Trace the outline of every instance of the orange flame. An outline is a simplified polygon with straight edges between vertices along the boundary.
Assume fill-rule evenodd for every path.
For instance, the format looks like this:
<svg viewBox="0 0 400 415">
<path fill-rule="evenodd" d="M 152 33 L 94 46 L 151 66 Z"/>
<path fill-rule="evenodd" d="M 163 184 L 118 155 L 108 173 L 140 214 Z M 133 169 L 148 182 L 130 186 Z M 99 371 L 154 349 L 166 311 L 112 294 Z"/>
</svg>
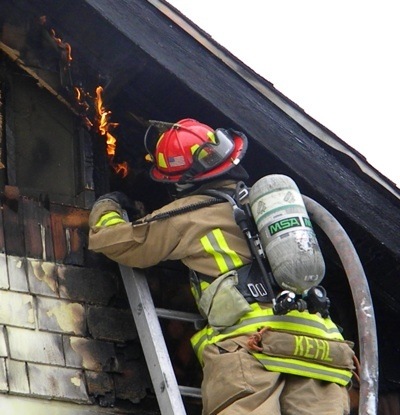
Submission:
<svg viewBox="0 0 400 415">
<path fill-rule="evenodd" d="M 96 107 L 97 113 L 99 117 L 99 124 L 98 129 L 99 127 L 100 134 L 106 136 L 106 142 L 107 146 L 106 150 L 108 155 L 112 158 L 115 154 L 116 144 L 116 138 L 109 132 L 110 128 L 113 128 L 119 125 L 116 123 L 109 123 L 109 118 L 111 115 L 111 111 L 106 111 L 103 105 L 102 94 L 103 90 L 104 89 L 100 86 L 96 88 Z"/>
<path fill-rule="evenodd" d="M 96 89 L 95 107 L 98 117 L 98 129 L 101 135 L 106 136 L 106 151 L 109 158 L 110 164 L 114 169 L 116 173 L 121 175 L 123 179 L 129 173 L 128 162 L 114 163 L 114 158 L 116 150 L 117 140 L 110 132 L 112 129 L 119 125 L 118 123 L 110 123 L 109 119 L 111 115 L 111 111 L 107 111 L 104 107 L 102 98 L 103 88 L 99 85 Z M 86 125 L 89 129 L 93 128 L 93 122 L 88 118 L 87 114 L 91 106 L 88 101 L 92 102 L 93 97 L 82 88 L 76 86 L 72 86 L 74 91 L 77 104 L 82 111 L 81 115 Z M 72 60 L 71 47 L 69 43 L 63 42 L 61 38 L 57 37 L 54 29 L 50 29 L 50 33 L 57 46 L 63 50 L 63 57 L 65 60 L 68 67 L 71 65 Z M 46 25 L 47 21 L 47 17 L 44 15 L 39 17 L 39 21 L 41 25 Z"/>
<path fill-rule="evenodd" d="M 106 150 L 108 157 L 109 155 L 110 162 L 117 174 L 121 174 L 124 179 L 128 173 L 128 166 L 127 162 L 119 163 L 114 165 L 113 159 L 115 155 L 117 139 L 109 131 L 119 125 L 118 123 L 110 123 L 109 119 L 111 115 L 111 111 L 108 111 L 104 108 L 103 103 L 102 95 L 103 89 L 100 85 L 96 89 L 96 100 L 95 98 L 96 109 L 99 119 L 98 127 L 100 134 L 106 137 Z"/>
<path fill-rule="evenodd" d="M 85 114 L 87 113 L 90 108 L 90 106 L 86 99 L 87 97 L 91 98 L 90 97 L 88 93 L 83 90 L 85 89 L 75 86 L 74 87 L 76 101 L 79 107 L 82 111 L 81 115 L 84 121 L 86 126 L 89 128 L 93 127 L 93 123 L 90 120 Z"/>
<path fill-rule="evenodd" d="M 129 169 L 128 164 L 125 160 L 124 162 L 117 164 L 114 168 L 117 174 L 120 174 L 122 177 L 123 178 L 127 176 Z"/>
<path fill-rule="evenodd" d="M 81 89 L 77 87 L 74 87 L 75 93 L 76 93 L 76 97 L 79 103 L 80 101 L 81 103 L 82 95 L 83 95 Z"/>
<path fill-rule="evenodd" d="M 66 42 L 64 42 L 59 38 L 57 37 L 54 29 L 51 29 L 51 35 L 55 41 L 58 46 L 65 51 L 65 55 L 68 66 L 70 64 L 72 60 L 71 49 L 72 51 L 70 44 Z"/>
</svg>

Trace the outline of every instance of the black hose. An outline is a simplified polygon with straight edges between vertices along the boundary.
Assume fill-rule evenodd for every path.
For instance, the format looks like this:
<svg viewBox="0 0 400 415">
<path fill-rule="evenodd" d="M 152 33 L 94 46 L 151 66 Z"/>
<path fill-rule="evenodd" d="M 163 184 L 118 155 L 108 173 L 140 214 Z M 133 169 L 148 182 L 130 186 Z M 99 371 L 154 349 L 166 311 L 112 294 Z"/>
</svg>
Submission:
<svg viewBox="0 0 400 415">
<path fill-rule="evenodd" d="M 152 217 L 148 219 L 140 219 L 136 221 L 132 222 L 132 225 L 136 225 L 140 224 L 149 223 L 156 221 L 164 220 L 172 217 L 187 213 L 210 206 L 216 204 L 226 202 L 225 198 L 212 198 L 205 201 L 195 203 L 188 205 L 183 206 L 179 208 L 168 211 L 163 212 Z"/>
<path fill-rule="evenodd" d="M 360 349 L 360 361 L 361 365 L 360 380 L 359 415 L 376 415 L 377 411 L 378 395 L 378 379 L 379 373 L 377 335 L 374 311 L 367 279 L 360 260 L 352 242 L 343 228 L 337 220 L 324 208 L 312 199 L 303 195 L 304 202 L 311 219 L 322 229 L 331 241 L 337 252 L 343 265 L 345 271 L 349 282 L 355 306 L 357 320 Z"/>
</svg>

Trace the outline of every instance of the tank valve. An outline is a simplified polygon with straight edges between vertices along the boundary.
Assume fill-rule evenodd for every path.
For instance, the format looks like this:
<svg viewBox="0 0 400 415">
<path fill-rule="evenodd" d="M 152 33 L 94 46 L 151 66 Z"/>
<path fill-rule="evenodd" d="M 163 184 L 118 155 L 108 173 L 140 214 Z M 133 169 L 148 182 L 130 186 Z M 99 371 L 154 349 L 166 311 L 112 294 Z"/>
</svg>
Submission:
<svg viewBox="0 0 400 415">
<path fill-rule="evenodd" d="M 329 315 L 330 300 L 327 296 L 326 290 L 321 286 L 313 286 L 303 294 L 303 299 L 306 301 L 308 310 L 310 314 L 320 313 L 323 318 L 327 318 Z"/>
<path fill-rule="evenodd" d="M 295 293 L 291 291 L 287 290 L 283 291 L 276 297 L 274 306 L 273 307 L 273 311 L 275 315 L 281 315 L 286 314 L 290 311 L 295 310 L 299 310 L 297 311 L 302 312 L 307 309 L 307 305 L 306 301 L 301 298 L 297 299 Z"/>
</svg>

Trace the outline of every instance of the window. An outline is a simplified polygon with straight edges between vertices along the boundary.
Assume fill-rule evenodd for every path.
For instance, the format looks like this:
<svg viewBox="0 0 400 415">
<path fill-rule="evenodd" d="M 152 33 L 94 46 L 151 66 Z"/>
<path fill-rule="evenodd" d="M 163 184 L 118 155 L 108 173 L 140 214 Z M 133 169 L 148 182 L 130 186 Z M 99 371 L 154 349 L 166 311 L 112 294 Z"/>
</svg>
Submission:
<svg viewBox="0 0 400 415">
<path fill-rule="evenodd" d="M 3 72 L 2 95 L 3 108 L 1 110 L 4 118 L 2 139 L 3 143 L 1 156 L 6 172 L 3 176 L 3 185 L 7 184 L 18 187 L 23 194 L 37 196 L 45 194 L 52 201 L 71 204 L 77 204 L 84 207 L 89 203 L 93 193 L 92 172 L 91 138 L 89 134 L 82 126 L 80 118 L 65 104 L 48 90 L 38 85 L 38 81 L 14 65 L 6 65 L 7 71 Z"/>
</svg>

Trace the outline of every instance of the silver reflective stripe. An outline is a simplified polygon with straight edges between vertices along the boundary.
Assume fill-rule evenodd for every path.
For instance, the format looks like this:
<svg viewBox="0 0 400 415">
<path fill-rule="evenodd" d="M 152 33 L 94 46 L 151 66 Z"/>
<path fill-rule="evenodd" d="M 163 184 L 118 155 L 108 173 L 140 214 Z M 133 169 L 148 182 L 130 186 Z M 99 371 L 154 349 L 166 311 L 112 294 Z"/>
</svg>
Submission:
<svg viewBox="0 0 400 415">
<path fill-rule="evenodd" d="M 303 361 L 297 362 L 293 359 L 284 359 L 280 358 L 272 359 L 265 355 L 258 353 L 254 353 L 254 355 L 268 370 L 275 371 L 291 373 L 305 375 L 307 372 L 312 378 L 314 376 L 323 380 L 334 381 L 342 381 L 345 385 L 352 379 L 351 371 L 344 369 L 338 369 L 326 367 L 326 369 L 323 368 L 322 364 L 311 364 Z"/>
</svg>

